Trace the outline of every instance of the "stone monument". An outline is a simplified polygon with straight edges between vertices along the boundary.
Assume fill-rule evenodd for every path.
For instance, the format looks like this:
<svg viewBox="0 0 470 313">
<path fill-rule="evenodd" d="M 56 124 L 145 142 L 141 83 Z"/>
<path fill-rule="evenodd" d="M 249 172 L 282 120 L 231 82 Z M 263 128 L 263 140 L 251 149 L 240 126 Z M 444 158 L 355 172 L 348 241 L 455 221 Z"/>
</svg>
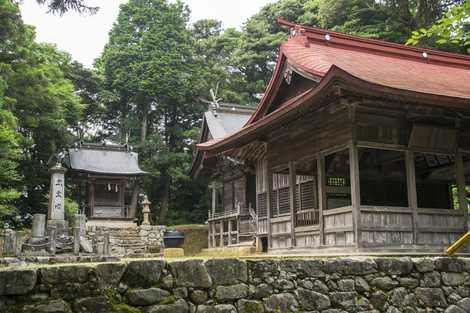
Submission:
<svg viewBox="0 0 470 313">
<path fill-rule="evenodd" d="M 65 180 L 64 175 L 67 169 L 63 168 L 59 163 L 50 169 L 51 176 L 50 193 L 47 227 L 55 226 L 57 231 L 57 235 L 62 234 L 67 231 L 67 227 L 64 214 L 65 211 L 64 206 L 64 191 Z"/>
<path fill-rule="evenodd" d="M 35 214 L 33 215 L 32 226 L 32 235 L 31 242 L 34 243 L 44 241 L 45 237 L 46 217 L 45 214 Z"/>
</svg>

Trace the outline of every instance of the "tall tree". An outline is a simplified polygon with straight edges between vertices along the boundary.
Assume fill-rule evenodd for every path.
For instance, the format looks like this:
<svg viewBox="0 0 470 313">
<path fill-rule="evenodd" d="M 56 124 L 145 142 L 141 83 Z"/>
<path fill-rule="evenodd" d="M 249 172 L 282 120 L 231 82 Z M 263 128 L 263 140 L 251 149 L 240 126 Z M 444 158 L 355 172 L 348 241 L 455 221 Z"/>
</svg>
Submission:
<svg viewBox="0 0 470 313">
<path fill-rule="evenodd" d="M 187 26 L 189 11 L 181 2 L 171 3 L 165 0 L 132 0 L 122 6 L 117 22 L 112 29 L 108 43 L 100 61 L 105 77 L 105 87 L 114 100 L 108 103 L 108 109 L 118 135 L 118 140 L 122 140 L 129 134 L 131 142 L 138 145 L 144 169 L 148 170 L 151 174 L 144 187 L 154 203 L 159 203 L 159 223 L 165 223 L 172 196 L 178 181 L 187 179 L 186 171 L 190 161 L 189 147 L 191 140 L 191 132 L 197 125 L 204 107 L 196 101 L 204 85 L 201 79 L 203 65 L 200 58 L 196 58 L 193 39 Z"/>
<path fill-rule="evenodd" d="M 53 46 L 45 44 L 39 44 L 34 41 L 34 29 L 22 23 L 17 4 L 10 0 L 0 0 L 0 18 L 2 27 L 0 31 L 0 103 L 2 132 L 9 140 L 7 152 L 0 153 L 0 163 L 10 163 L 8 177 L 17 181 L 16 185 L 22 192 L 21 201 L 15 203 L 19 211 L 31 213 L 45 211 L 49 180 L 48 169 L 51 156 L 68 144 L 73 135 L 71 130 L 76 126 L 81 114 L 82 106 L 79 98 L 75 95 L 74 86 L 69 80 L 65 79 L 61 68 L 68 58 L 66 54 L 60 52 Z M 16 151 L 21 148 L 21 160 L 16 157 Z M 14 129 L 14 137 L 8 130 Z M 19 166 L 15 167 L 15 162 L 19 162 Z M 17 180 L 22 177 L 21 181 Z"/>
<path fill-rule="evenodd" d="M 85 0 L 35 0 L 42 5 L 46 5 L 51 13 L 57 13 L 61 15 L 71 10 L 81 13 L 88 13 L 93 14 L 97 12 L 99 8 L 97 7 L 88 5 Z"/>
</svg>

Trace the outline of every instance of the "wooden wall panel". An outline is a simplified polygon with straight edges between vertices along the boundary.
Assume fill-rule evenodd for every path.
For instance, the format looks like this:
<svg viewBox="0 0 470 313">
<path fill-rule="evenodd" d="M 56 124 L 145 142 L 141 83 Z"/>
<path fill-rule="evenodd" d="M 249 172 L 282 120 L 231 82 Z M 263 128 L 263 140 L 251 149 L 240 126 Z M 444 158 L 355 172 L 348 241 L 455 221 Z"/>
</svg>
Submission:
<svg viewBox="0 0 470 313">
<path fill-rule="evenodd" d="M 296 247 L 298 248 L 302 248 L 319 247 L 320 245 L 320 236 L 318 232 L 314 233 L 313 233 L 296 232 Z"/>
<path fill-rule="evenodd" d="M 364 247 L 370 246 L 374 246 L 378 245 L 387 247 L 390 246 L 405 245 L 409 245 L 413 244 L 413 232 L 391 231 L 366 231 L 362 230 L 361 233 L 361 241 Z"/>
<path fill-rule="evenodd" d="M 360 228 L 362 233 L 360 237 L 361 243 L 365 246 L 373 246 L 377 245 L 392 246 L 413 244 L 413 212 L 408 208 L 379 207 L 361 206 L 361 219 Z"/>
<path fill-rule="evenodd" d="M 355 243 L 353 228 L 353 216 L 352 207 L 344 207 L 328 210 L 323 211 L 324 239 L 324 245 L 329 246 L 340 246 L 351 245 Z"/>
<path fill-rule="evenodd" d="M 306 156 L 315 154 L 323 150 L 331 148 L 338 145 L 345 144 L 352 138 L 351 125 L 346 108 L 332 113 L 328 109 L 321 112 L 315 112 L 305 116 L 276 134 L 270 140 L 270 148 L 266 156 L 273 166 L 284 164 L 290 161 L 294 161 Z"/>
</svg>

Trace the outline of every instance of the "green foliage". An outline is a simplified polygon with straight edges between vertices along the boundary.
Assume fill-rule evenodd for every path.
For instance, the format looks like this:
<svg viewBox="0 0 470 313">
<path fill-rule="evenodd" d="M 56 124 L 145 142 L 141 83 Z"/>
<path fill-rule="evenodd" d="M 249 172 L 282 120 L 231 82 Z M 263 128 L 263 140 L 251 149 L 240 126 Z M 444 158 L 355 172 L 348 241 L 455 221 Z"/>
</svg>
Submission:
<svg viewBox="0 0 470 313">
<path fill-rule="evenodd" d="M 470 0 L 467 0 L 461 4 L 453 4 L 444 16 L 429 28 L 421 28 L 412 32 L 411 36 L 408 40 L 406 44 L 428 46 L 436 46 L 446 50 L 470 53 Z"/>
<path fill-rule="evenodd" d="M 69 221 L 69 225 L 73 225 L 74 217 L 78 212 L 79 210 L 79 204 L 75 201 L 74 200 L 67 197 L 65 197 L 64 202 L 65 219 Z"/>
<path fill-rule="evenodd" d="M 191 159 L 190 153 L 201 115 L 205 108 L 197 99 L 205 87 L 204 79 L 209 73 L 204 68 L 204 59 L 196 54 L 194 40 L 187 24 L 189 15 L 188 8 L 179 2 L 174 3 L 164 0 L 141 1 L 132 0 L 122 6 L 117 22 L 111 31 L 109 41 L 101 58 L 98 63 L 104 75 L 104 86 L 108 96 L 106 102 L 108 127 L 111 131 L 113 140 L 123 142 L 128 135 L 131 143 L 137 146 L 142 167 L 151 174 L 144 183 L 144 190 L 152 202 L 157 205 L 159 222 L 164 224 L 168 208 L 174 207 L 182 192 L 178 186 L 188 180 L 187 174 Z"/>
<path fill-rule="evenodd" d="M 72 10 L 81 13 L 88 13 L 93 14 L 97 12 L 99 8 L 87 5 L 85 0 L 36 0 L 39 4 L 46 5 L 51 13 L 57 13 L 62 15 L 68 11 Z"/>
<path fill-rule="evenodd" d="M 52 155 L 70 142 L 73 137 L 72 129 L 77 126 L 83 108 L 79 97 L 75 95 L 74 85 L 64 77 L 63 68 L 70 60 L 70 56 L 57 50 L 53 45 L 39 44 L 34 41 L 34 29 L 22 23 L 17 4 L 9 0 L 0 0 L 0 65 L 0 166 L 5 170 L 0 175 L 0 211 L 0 220 L 4 219 L 5 214 L 12 211 L 14 204 L 21 213 L 45 212 L 45 197 L 48 191 L 49 178 L 48 169 Z M 22 190 L 22 197 L 18 199 L 19 194 L 17 190 Z"/>
</svg>

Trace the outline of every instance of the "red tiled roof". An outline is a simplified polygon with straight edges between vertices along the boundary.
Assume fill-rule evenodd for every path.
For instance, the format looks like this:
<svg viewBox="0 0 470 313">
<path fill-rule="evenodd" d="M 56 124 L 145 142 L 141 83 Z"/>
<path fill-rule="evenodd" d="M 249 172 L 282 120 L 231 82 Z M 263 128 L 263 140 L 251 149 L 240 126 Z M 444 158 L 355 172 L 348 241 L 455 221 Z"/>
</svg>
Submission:
<svg viewBox="0 0 470 313">
<path fill-rule="evenodd" d="M 292 28 L 291 35 L 287 42 L 282 44 L 280 50 L 278 64 L 264 96 L 259 105 L 257 110 L 244 128 L 237 133 L 216 142 L 209 142 L 198 147 L 205 150 L 209 150 L 215 146 L 220 146 L 245 134 L 262 125 L 274 120 L 277 116 L 276 111 L 265 117 L 265 113 L 277 91 L 285 61 L 296 68 L 324 79 L 331 72 L 339 73 L 344 76 L 348 75 L 356 80 L 389 90 L 401 91 L 406 94 L 427 95 L 435 96 L 448 103 L 457 102 L 470 107 L 470 57 L 461 55 L 385 42 L 378 40 L 367 39 L 321 29 L 301 26 L 281 20 L 279 22 Z M 301 97 L 297 97 L 284 103 L 279 110 L 288 111 L 297 105 L 296 100 L 301 101 Z M 317 88 L 321 87 L 321 82 Z"/>
<path fill-rule="evenodd" d="M 432 94 L 470 99 L 470 58 L 459 58 L 455 60 L 448 56 L 444 58 L 429 50 L 421 50 L 415 51 L 406 50 L 401 54 L 395 53 L 389 48 L 385 47 L 381 49 L 371 49 L 366 46 L 360 46 L 354 47 L 343 44 L 335 34 L 330 34 L 330 41 L 316 37 L 311 38 L 307 35 L 309 48 L 305 46 L 304 36 L 295 36 L 282 45 L 282 51 L 286 56 L 289 63 L 307 72 L 322 76 L 334 65 L 359 78 L 369 82 L 399 89 Z M 423 57 L 422 52 L 427 53 L 427 58 Z"/>
</svg>

